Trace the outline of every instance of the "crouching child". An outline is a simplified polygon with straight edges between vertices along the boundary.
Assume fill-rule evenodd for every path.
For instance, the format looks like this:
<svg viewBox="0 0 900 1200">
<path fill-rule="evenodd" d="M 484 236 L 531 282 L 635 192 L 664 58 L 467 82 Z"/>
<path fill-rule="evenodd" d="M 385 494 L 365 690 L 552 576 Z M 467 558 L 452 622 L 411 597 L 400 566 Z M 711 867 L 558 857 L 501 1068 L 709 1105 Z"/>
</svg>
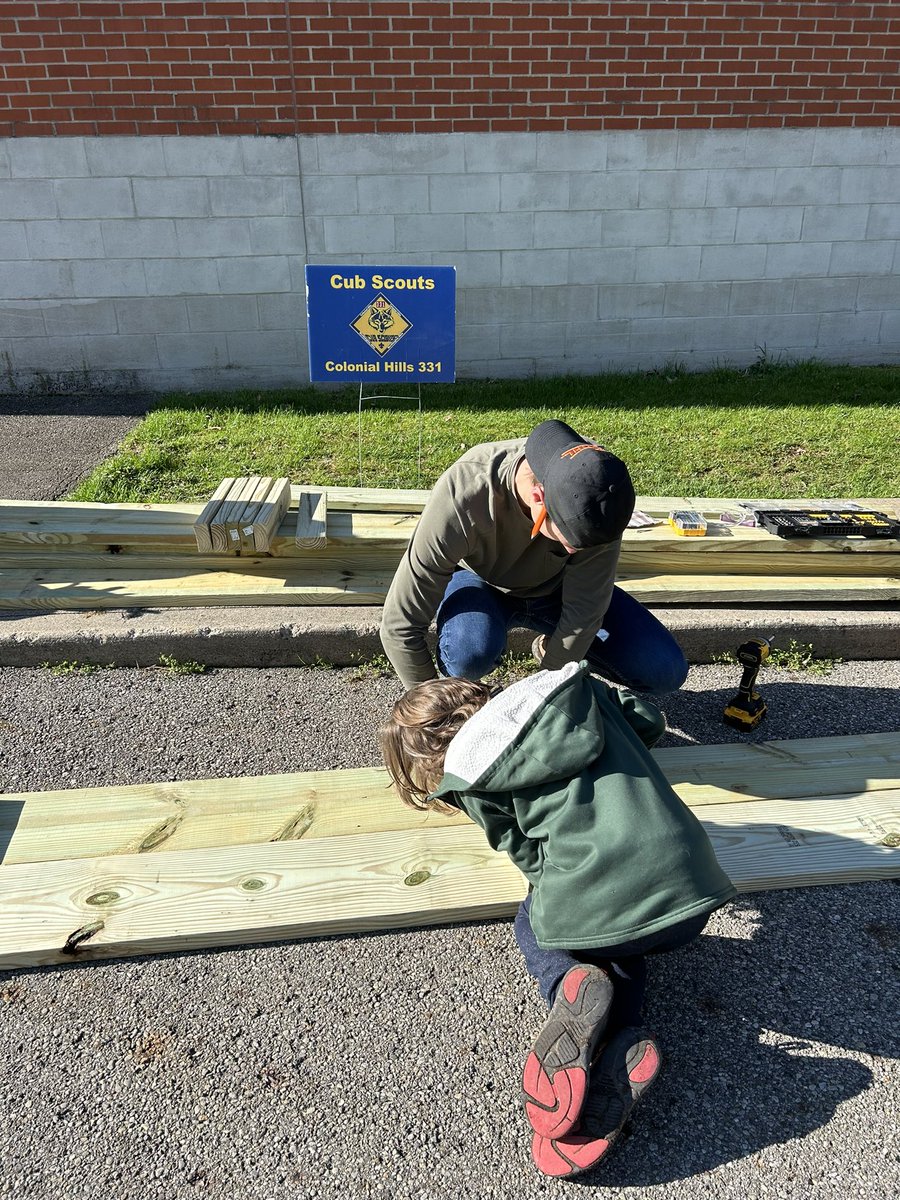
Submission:
<svg viewBox="0 0 900 1200">
<path fill-rule="evenodd" d="M 535 1166 L 546 1175 L 569 1177 L 599 1163 L 619 1135 L 632 1108 L 657 1076 L 661 1059 L 655 1036 L 643 1025 L 648 955 L 684 946 L 700 934 L 712 912 L 730 899 L 737 890 L 718 864 L 704 828 L 675 793 L 648 750 L 665 731 L 663 714 L 636 696 L 592 678 L 585 663 L 571 664 L 558 671 L 537 673 L 494 695 L 485 684 L 454 678 L 435 679 L 413 687 L 396 704 L 380 736 L 384 762 L 403 802 L 417 809 L 464 812 L 483 829 L 492 848 L 506 852 L 528 881 L 529 891 L 515 918 L 516 941 L 550 1011 L 525 1062 L 522 1086 Z"/>
</svg>

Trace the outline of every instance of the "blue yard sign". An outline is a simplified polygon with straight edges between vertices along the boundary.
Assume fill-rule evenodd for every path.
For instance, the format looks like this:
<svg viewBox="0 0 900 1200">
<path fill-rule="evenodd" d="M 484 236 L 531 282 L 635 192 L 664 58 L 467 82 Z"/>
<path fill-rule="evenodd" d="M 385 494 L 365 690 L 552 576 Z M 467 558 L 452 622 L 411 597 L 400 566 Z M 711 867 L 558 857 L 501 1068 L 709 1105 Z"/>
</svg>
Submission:
<svg viewBox="0 0 900 1200">
<path fill-rule="evenodd" d="M 312 382 L 396 383 L 403 382 L 452 382 L 455 378 L 455 293 L 456 271 L 455 267 L 359 267 L 307 265 L 306 282 L 310 376 Z"/>
</svg>

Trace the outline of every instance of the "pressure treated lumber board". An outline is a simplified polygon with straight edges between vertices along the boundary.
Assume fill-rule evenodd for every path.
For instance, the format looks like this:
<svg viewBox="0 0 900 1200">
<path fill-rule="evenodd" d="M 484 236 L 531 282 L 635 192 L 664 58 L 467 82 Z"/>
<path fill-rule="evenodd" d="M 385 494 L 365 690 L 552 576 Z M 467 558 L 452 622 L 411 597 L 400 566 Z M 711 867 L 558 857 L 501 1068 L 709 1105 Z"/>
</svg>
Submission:
<svg viewBox="0 0 900 1200">
<path fill-rule="evenodd" d="M 664 497 L 638 496 L 636 502 L 636 508 L 651 515 L 664 516 L 673 509 L 689 507 L 713 518 L 725 511 L 738 508 L 744 504 L 767 504 L 784 508 L 839 507 L 850 502 L 869 509 L 882 509 L 887 504 L 887 513 L 900 516 L 897 498 L 820 498 L 807 498 L 774 501 L 756 498 Z M 431 494 L 426 489 L 373 489 L 328 487 L 329 507 L 335 510 L 421 512 Z M 300 488 L 294 484 L 292 494 L 295 501 Z"/>
<path fill-rule="evenodd" d="M 236 481 L 232 476 L 223 479 L 193 524 L 193 529 L 197 550 L 202 553 L 212 553 L 213 547 L 210 526 L 225 499 Z M 35 511 L 40 513 L 40 508 L 36 506 Z"/>
<path fill-rule="evenodd" d="M 690 806 L 732 802 L 744 800 L 823 796 L 849 792 L 860 793 L 900 787 L 900 732 L 879 733 L 821 738 L 784 739 L 753 743 L 719 744 L 658 749 L 651 752 L 676 792 Z"/>
<path fill-rule="evenodd" d="M 33 571 L 17 569 L 0 570 L 0 609 L 92 609 L 97 608 L 279 605 L 382 605 L 395 570 L 395 559 L 386 561 L 378 567 L 369 559 L 362 570 L 355 556 L 344 554 L 344 566 L 289 565 L 285 560 L 271 560 L 271 567 L 253 567 L 248 570 L 140 570 L 140 564 L 131 558 L 127 570 L 107 570 L 92 578 L 64 568 Z M 752 603 L 892 603 L 900 599 L 900 579 L 880 576 L 758 576 L 750 587 L 746 575 L 647 575 L 617 578 L 618 585 L 645 604 Z"/>
<path fill-rule="evenodd" d="M 95 575 L 149 572 L 160 570 L 195 573 L 200 567 L 243 575 L 256 568 L 287 572 L 336 564 L 352 566 L 359 574 L 374 555 L 379 564 L 400 563 L 407 539 L 392 543 L 387 539 L 364 539 L 318 534 L 313 530 L 325 528 L 318 522 L 304 524 L 303 546 L 296 540 L 289 552 L 276 540 L 273 555 L 254 551 L 252 540 L 242 538 L 241 556 L 226 556 L 212 552 L 176 553 L 146 549 L 138 553 L 109 553 L 98 547 L 77 546 L 61 551 L 48 547 L 0 551 L 0 571 L 57 571 L 65 569 L 91 580 Z M 690 554 L 670 545 L 661 548 L 624 546 L 619 561 L 618 578 L 649 575 L 782 576 L 848 578 L 865 577 L 900 579 L 900 553 L 786 553 L 763 551 Z M 326 547 L 333 552 L 330 558 L 321 553 Z"/>
<path fill-rule="evenodd" d="M 509 916 L 525 893 L 525 881 L 505 855 L 491 852 L 480 829 L 469 826 L 403 831 L 139 856 L 119 856 L 0 867 L 0 968 L 25 967 L 83 959 L 312 937 Z M 882 844 L 889 831 L 900 827 L 899 794 L 878 791 L 865 796 L 716 806 L 700 814 L 722 864 L 742 891 L 893 878 L 900 872 L 900 851 Z"/>
<path fill-rule="evenodd" d="M 389 787 L 388 775 L 381 769 L 366 768 L 98 788 L 0 796 L 0 846 L 7 846 L 0 859 L 5 864 L 116 854 L 144 854 L 167 850 L 190 850 L 220 846 L 319 838 L 364 833 L 418 829 L 460 824 L 460 817 L 421 812 L 404 807 Z"/>
<path fill-rule="evenodd" d="M 236 477 L 210 523 L 209 530 L 213 549 L 220 552 L 225 552 L 234 548 L 229 541 L 229 531 L 235 533 L 235 540 L 239 543 L 239 537 L 234 529 L 234 519 L 244 506 L 249 481 L 248 477 Z"/>
<path fill-rule="evenodd" d="M 49 545 L 59 547 L 84 543 L 101 547 L 116 546 L 122 553 L 152 545 L 155 552 L 191 552 L 194 547 L 194 524 L 202 514 L 203 506 L 194 504 L 150 505 L 98 504 L 0 500 L 0 553 L 10 548 Z M 780 539 L 757 528 L 715 525 L 708 538 L 681 539 L 664 525 L 625 531 L 625 543 L 638 551 L 642 546 L 663 550 L 675 544 L 686 553 L 731 552 L 753 552 L 756 548 L 779 553 L 833 553 L 876 554 L 897 551 L 900 545 L 896 539 Z M 382 498 L 380 511 L 350 507 L 341 495 L 354 489 L 325 489 L 329 516 L 329 538 L 349 541 L 386 539 L 393 545 L 404 545 L 419 517 L 397 506 L 391 498 L 405 494 L 388 491 L 365 493 Z M 706 511 L 728 505 L 729 501 L 701 501 L 690 498 L 638 498 L 639 507 L 662 514 L 670 506 L 694 506 Z M 273 551 L 290 552 L 294 532 L 286 522 L 274 537 Z M 900 501 L 874 499 L 855 502 L 897 515 Z M 303 488 L 292 487 L 292 506 L 295 510 Z"/>
<path fill-rule="evenodd" d="M 323 490 L 302 489 L 297 500 L 298 507 L 295 540 L 297 546 L 306 550 L 323 548 L 327 543 L 327 493 Z"/>
<path fill-rule="evenodd" d="M 290 502 L 290 481 L 285 477 L 280 477 L 274 481 L 268 494 L 255 513 L 253 528 L 254 547 L 256 551 L 268 551 L 272 540 L 276 533 L 288 510 Z"/>
<path fill-rule="evenodd" d="M 407 538 L 406 534 L 392 544 L 388 539 L 363 539 L 313 533 L 324 525 L 306 522 L 302 537 L 287 551 L 280 536 L 273 545 L 274 554 L 256 553 L 250 540 L 241 539 L 241 556 L 226 556 L 212 552 L 187 554 L 145 549 L 139 553 L 104 553 L 101 548 L 77 547 L 61 551 L 48 547 L 0 551 L 0 571 L 67 569 L 89 579 L 98 572 L 131 573 L 158 570 L 194 572 L 200 567 L 242 574 L 257 566 L 284 571 L 322 566 L 330 562 L 320 552 L 327 547 L 337 554 L 337 561 L 353 565 L 358 572 L 364 570 L 369 555 L 379 555 L 382 562 L 400 563 Z M 625 544 L 619 560 L 619 578 L 646 574 L 732 576 L 867 577 L 900 579 L 900 552 L 870 553 L 786 553 L 769 550 L 711 552 L 699 556 L 673 547 L 634 546 Z"/>
<path fill-rule="evenodd" d="M 0 502 L 0 608 L 54 609 L 257 604 L 380 605 L 418 516 L 400 511 L 367 512 L 365 506 L 376 503 L 410 505 L 405 493 L 326 488 L 329 517 L 325 545 L 300 546 L 295 537 L 297 517 L 283 518 L 290 493 L 308 495 L 282 479 L 274 482 L 268 498 L 260 504 L 253 493 L 253 538 L 243 526 L 253 479 L 248 477 L 240 483 L 238 500 L 219 502 L 210 544 L 233 545 L 241 553 L 197 554 L 199 506 L 81 505 Z M 892 603 L 900 597 L 900 542 L 859 539 L 785 541 L 757 529 L 717 526 L 708 538 L 683 540 L 666 527 L 626 531 L 618 581 L 632 595 L 647 604 L 746 603 L 750 593 L 755 603 Z M 677 502 L 693 504 L 693 498 L 644 498 L 649 510 Z M 897 502 L 871 502 L 893 513 Z"/>
<path fill-rule="evenodd" d="M 243 554 L 255 552 L 255 524 L 257 519 L 263 512 L 263 507 L 274 483 L 273 477 L 260 477 L 256 486 L 251 494 L 240 520 L 241 550 Z"/>
<path fill-rule="evenodd" d="M 388 512 L 418 513 L 422 511 L 430 495 L 430 491 L 425 489 L 375 489 L 326 487 L 329 509 L 335 511 Z M 291 485 L 292 503 L 296 504 L 299 495 L 305 485 Z"/>
<path fill-rule="evenodd" d="M 462 817 L 406 809 L 388 786 L 387 775 L 380 767 L 257 776 L 0 795 L 0 860 L 5 864 L 209 848 L 221 846 L 460 826 Z M 900 732 L 864 735 L 671 748 L 652 752 L 680 797 L 690 806 L 741 803 L 751 800 L 827 797 L 837 793 L 861 795 L 900 787 Z"/>
</svg>

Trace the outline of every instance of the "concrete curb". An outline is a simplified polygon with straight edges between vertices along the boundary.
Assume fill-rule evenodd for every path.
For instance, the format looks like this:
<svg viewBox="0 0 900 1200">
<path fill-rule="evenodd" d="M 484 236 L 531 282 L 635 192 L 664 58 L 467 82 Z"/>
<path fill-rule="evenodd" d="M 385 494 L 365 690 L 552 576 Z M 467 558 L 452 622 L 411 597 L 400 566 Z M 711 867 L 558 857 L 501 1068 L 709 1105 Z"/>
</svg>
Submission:
<svg viewBox="0 0 900 1200">
<path fill-rule="evenodd" d="M 157 665 L 162 654 L 215 666 L 351 665 L 366 662 L 383 653 L 378 635 L 380 607 L 261 607 L 101 610 L 36 613 L 13 611 L 0 612 L 0 666 L 35 666 L 66 661 L 103 665 L 142 666 Z M 895 608 L 839 608 L 795 606 L 789 609 L 750 607 L 740 608 L 677 607 L 653 609 L 656 616 L 674 633 L 690 662 L 705 663 L 734 648 L 748 636 L 774 636 L 776 647 L 811 644 L 817 656 L 849 660 L 900 659 L 900 612 Z M 514 653 L 528 652 L 533 634 L 515 630 L 509 646 Z"/>
</svg>

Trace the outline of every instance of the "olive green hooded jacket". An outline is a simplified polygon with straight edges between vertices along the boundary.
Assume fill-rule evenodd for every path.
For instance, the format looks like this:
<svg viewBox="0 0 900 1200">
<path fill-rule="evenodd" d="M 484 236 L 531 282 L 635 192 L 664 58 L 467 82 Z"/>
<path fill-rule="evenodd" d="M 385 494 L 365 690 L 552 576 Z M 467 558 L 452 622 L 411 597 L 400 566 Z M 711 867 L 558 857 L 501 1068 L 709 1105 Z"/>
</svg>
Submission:
<svg viewBox="0 0 900 1200">
<path fill-rule="evenodd" d="M 507 688 L 466 722 L 447 749 L 444 777 L 434 795 L 459 807 L 484 829 L 491 847 L 506 852 L 532 885 L 531 922 L 538 944 L 545 948 L 600 949 L 651 934 L 722 905 L 737 892 L 718 863 L 711 844 L 699 821 L 680 800 L 648 751 L 666 727 L 658 710 L 627 691 L 614 689 L 590 676 L 586 663 L 571 664 L 556 672 L 542 671 Z"/>
</svg>

